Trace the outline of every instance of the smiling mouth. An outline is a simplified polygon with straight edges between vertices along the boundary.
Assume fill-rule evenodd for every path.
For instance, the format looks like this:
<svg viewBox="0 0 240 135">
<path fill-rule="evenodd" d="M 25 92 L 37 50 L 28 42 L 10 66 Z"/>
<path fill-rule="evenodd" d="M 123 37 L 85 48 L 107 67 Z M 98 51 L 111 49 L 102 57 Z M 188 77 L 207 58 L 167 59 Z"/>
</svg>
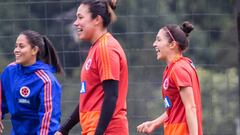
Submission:
<svg viewBox="0 0 240 135">
<path fill-rule="evenodd" d="M 78 33 L 79 32 L 82 32 L 84 30 L 81 28 L 77 28 Z"/>
<path fill-rule="evenodd" d="M 21 55 L 19 54 L 15 54 L 15 59 L 17 59 L 21 57 Z"/>
</svg>

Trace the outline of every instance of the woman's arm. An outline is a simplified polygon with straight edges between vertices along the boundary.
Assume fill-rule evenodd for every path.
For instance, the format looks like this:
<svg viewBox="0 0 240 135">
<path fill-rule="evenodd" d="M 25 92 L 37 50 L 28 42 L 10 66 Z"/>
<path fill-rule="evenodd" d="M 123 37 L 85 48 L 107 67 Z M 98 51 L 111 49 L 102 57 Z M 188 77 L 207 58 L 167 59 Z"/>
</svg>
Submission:
<svg viewBox="0 0 240 135">
<path fill-rule="evenodd" d="M 2 92 L 1 79 L 0 82 L 0 134 L 3 133 L 4 125 L 3 127 L 2 118 L 2 108 L 1 110 L 2 106 Z"/>
<path fill-rule="evenodd" d="M 198 135 L 198 125 L 197 121 L 196 106 L 194 98 L 193 90 L 192 87 L 182 87 L 180 91 L 180 95 L 185 108 L 187 123 L 189 129 L 190 135 Z"/>
<path fill-rule="evenodd" d="M 79 104 L 78 104 L 74 111 L 72 113 L 70 117 L 65 121 L 63 125 L 62 124 L 58 132 L 55 133 L 55 135 L 68 135 L 69 132 L 72 128 L 73 127 L 78 123 L 79 123 Z"/>
<path fill-rule="evenodd" d="M 3 87 L 2 84 L 3 86 L 2 80 L 0 77 L 0 134 L 3 133 L 4 126 L 2 120 L 3 118 L 4 120 L 4 116 L 7 112 L 8 114 L 8 109 L 7 105 L 6 98 L 3 91 Z M 4 75 L 0 76 L 3 77 L 3 76 Z"/>
<path fill-rule="evenodd" d="M 113 114 L 115 110 L 118 97 L 118 84 L 119 82 L 115 80 L 106 80 L 104 81 L 103 81 L 104 99 L 102 106 L 101 112 L 98 124 L 96 130 L 95 135 L 103 135 L 108 125 L 112 118 Z"/>
<path fill-rule="evenodd" d="M 143 123 L 138 126 L 137 127 L 137 131 L 140 133 L 150 134 L 151 133 L 156 129 L 160 127 L 160 125 L 164 123 L 164 120 L 165 122 L 168 118 L 168 116 L 166 112 L 165 111 L 162 115 L 155 119 L 151 121 L 147 121 Z"/>
<path fill-rule="evenodd" d="M 36 134 L 51 134 L 55 133 L 58 129 L 60 124 L 61 113 L 60 109 L 61 101 L 61 86 L 49 75 L 44 71 L 43 70 L 39 70 L 35 72 L 38 77 L 40 78 L 41 82 L 40 81 L 37 83 L 41 84 L 42 82 L 42 85 L 36 85 L 40 87 L 38 87 L 34 88 L 40 91 L 40 93 L 35 93 L 39 95 L 38 96 L 39 102 L 38 113 L 40 123 L 39 124 L 39 129 Z"/>
</svg>

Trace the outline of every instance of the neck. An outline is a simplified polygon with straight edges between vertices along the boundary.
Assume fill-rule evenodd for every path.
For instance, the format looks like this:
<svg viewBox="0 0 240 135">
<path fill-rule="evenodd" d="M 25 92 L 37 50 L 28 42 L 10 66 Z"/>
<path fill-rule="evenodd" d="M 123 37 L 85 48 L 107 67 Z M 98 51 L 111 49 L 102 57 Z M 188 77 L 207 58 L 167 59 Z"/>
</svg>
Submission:
<svg viewBox="0 0 240 135">
<path fill-rule="evenodd" d="M 93 44 L 101 37 L 105 34 L 107 33 L 107 28 L 104 28 L 100 30 L 96 30 L 95 33 L 96 33 L 93 37 L 91 41 L 91 44 Z"/>
<path fill-rule="evenodd" d="M 27 63 L 22 63 L 21 65 L 25 67 L 33 65 L 36 61 L 36 59 L 33 60 Z"/>
<path fill-rule="evenodd" d="M 183 55 L 180 53 L 175 54 L 169 55 L 169 56 L 166 60 L 167 65 L 168 64 L 175 61 L 181 57 Z"/>
</svg>

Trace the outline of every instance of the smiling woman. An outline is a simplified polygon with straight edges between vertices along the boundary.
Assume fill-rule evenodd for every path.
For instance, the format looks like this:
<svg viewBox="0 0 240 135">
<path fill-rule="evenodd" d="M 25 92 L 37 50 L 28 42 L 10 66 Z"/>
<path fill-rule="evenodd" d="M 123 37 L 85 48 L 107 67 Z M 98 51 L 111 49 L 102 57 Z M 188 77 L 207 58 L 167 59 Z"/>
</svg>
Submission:
<svg viewBox="0 0 240 135">
<path fill-rule="evenodd" d="M 12 128 L 11 134 L 13 135 L 17 134 L 26 135 L 37 135 L 44 134 L 53 135 L 59 127 L 61 114 L 60 110 L 61 92 L 61 86 L 58 81 L 54 76 L 54 72 L 61 73 L 62 69 L 60 65 L 58 57 L 50 41 L 47 37 L 43 36 L 35 31 L 27 30 L 20 33 L 16 41 L 16 45 L 14 51 L 16 61 L 6 67 L 3 72 L 1 77 L 0 104 L 0 114 L 4 116 L 7 112 L 11 114 Z M 3 125 L 0 119 L 0 125 L 1 133 L 3 130 Z"/>
<path fill-rule="evenodd" d="M 90 41 L 92 44 L 102 35 L 107 32 L 107 29 L 106 28 L 108 25 L 116 20 L 116 16 L 113 10 L 114 9 L 116 8 L 116 0 L 111 0 L 113 1 L 108 0 L 109 2 L 108 4 L 107 1 L 98 1 L 96 0 L 92 1 L 86 0 L 82 2 L 82 3 L 79 7 L 76 14 L 77 18 L 74 23 L 78 32 L 79 38 L 82 40 Z"/>
<path fill-rule="evenodd" d="M 107 31 L 107 26 L 115 20 L 116 18 L 114 11 L 113 11 L 116 7 L 116 0 L 83 0 L 78 9 L 76 15 L 77 17 L 74 24 L 78 32 L 79 39 L 90 42 L 91 46 L 81 72 L 81 86 L 79 104 L 69 118 L 61 127 L 59 131 L 55 135 L 67 135 L 69 131 L 79 121 L 82 128 L 82 135 L 128 135 L 128 121 L 126 115 L 127 113 L 126 102 L 128 87 L 128 73 L 127 60 L 124 51 L 118 41 Z"/>
<path fill-rule="evenodd" d="M 201 103 L 200 86 L 198 76 L 195 67 L 190 59 L 182 55 L 184 51 L 188 48 L 189 44 L 188 37 L 189 33 L 193 30 L 193 25 L 189 22 L 184 22 L 182 26 L 175 25 L 167 25 L 161 28 L 158 33 L 154 42 L 153 45 L 157 53 L 157 60 L 163 60 L 167 65 L 163 74 L 162 93 L 165 105 L 166 111 L 160 116 L 154 120 L 145 122 L 137 126 L 137 131 L 141 133 L 150 134 L 156 129 L 160 127 L 160 125 L 164 124 L 164 135 L 202 135 L 202 110 Z"/>
<path fill-rule="evenodd" d="M 27 37 L 25 35 L 21 34 L 22 35 L 19 35 L 16 41 L 16 45 L 14 51 L 16 61 L 15 62 L 24 66 L 28 66 L 34 64 L 36 60 L 37 52 L 38 54 L 39 48 L 36 46 L 32 47 L 28 42 Z"/>
</svg>

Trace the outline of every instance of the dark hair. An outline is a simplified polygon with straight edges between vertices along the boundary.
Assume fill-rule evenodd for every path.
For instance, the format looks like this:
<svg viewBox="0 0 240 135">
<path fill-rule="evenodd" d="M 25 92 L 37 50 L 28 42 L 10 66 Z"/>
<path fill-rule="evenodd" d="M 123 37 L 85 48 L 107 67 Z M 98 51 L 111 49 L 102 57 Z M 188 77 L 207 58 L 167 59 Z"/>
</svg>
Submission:
<svg viewBox="0 0 240 135">
<path fill-rule="evenodd" d="M 101 16 L 103 20 L 103 26 L 106 27 L 111 23 L 112 23 L 116 20 L 116 16 L 114 11 L 116 8 L 116 4 L 117 0 L 113 1 L 114 0 L 85 0 L 80 3 L 86 5 L 88 5 L 89 6 L 89 10 L 92 15 L 92 17 L 93 19 L 97 17 L 97 15 Z"/>
<path fill-rule="evenodd" d="M 187 48 L 188 48 L 189 44 L 189 42 L 188 38 L 189 34 L 194 28 L 192 24 L 190 22 L 186 21 L 180 26 L 179 26 L 175 24 L 171 24 L 164 27 L 163 28 L 166 32 L 166 36 L 168 37 L 169 41 L 169 42 L 176 41 L 178 44 L 180 49 L 183 51 Z"/>
<path fill-rule="evenodd" d="M 27 30 L 20 33 L 20 35 L 25 35 L 30 45 L 33 47 L 37 46 L 39 48 L 39 52 L 37 54 L 37 60 L 42 60 L 42 61 L 55 67 L 57 72 L 58 73 L 62 73 L 62 68 L 58 57 L 56 51 L 53 46 L 51 41 L 45 36 L 42 35 L 37 32 L 31 30 Z"/>
</svg>

